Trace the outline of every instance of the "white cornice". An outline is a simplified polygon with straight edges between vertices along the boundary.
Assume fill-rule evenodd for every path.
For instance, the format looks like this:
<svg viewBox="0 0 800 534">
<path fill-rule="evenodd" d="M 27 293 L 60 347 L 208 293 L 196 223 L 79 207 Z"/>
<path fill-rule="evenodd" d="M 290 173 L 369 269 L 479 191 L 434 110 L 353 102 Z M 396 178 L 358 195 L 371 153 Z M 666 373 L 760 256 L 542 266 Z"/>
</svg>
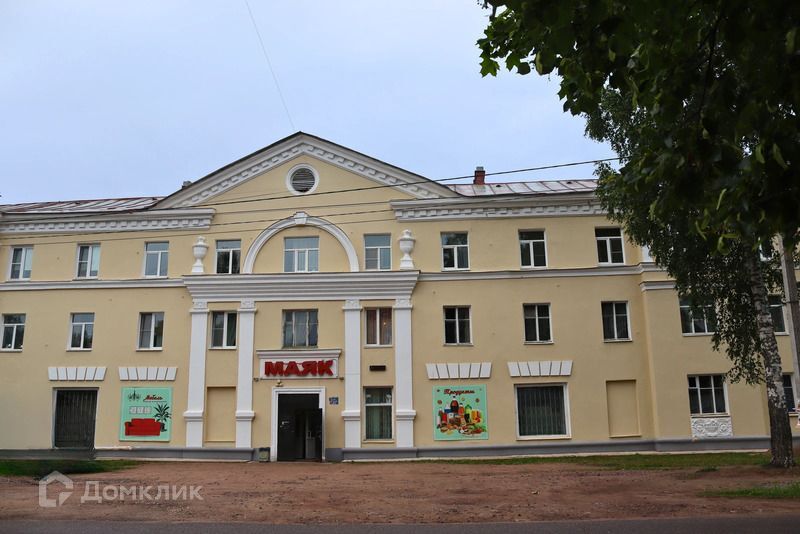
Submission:
<svg viewBox="0 0 800 534">
<path fill-rule="evenodd" d="M 675 290 L 676 286 L 674 281 L 666 280 L 668 281 L 646 281 L 639 284 L 642 291 L 657 290 Z"/>
<path fill-rule="evenodd" d="M 20 282 L 12 281 L 0 283 L 0 291 L 22 291 L 55 290 L 112 289 L 134 289 L 183 287 L 183 281 L 179 279 L 134 279 L 132 280 L 81 280 L 59 281 L 28 281 Z"/>
<path fill-rule="evenodd" d="M 409 298 L 417 282 L 419 275 L 417 271 L 397 272 L 320 273 L 215 275 L 207 276 L 186 276 L 183 280 L 194 301 L 239 301 L 243 299 L 250 299 L 256 301 L 322 301 L 356 299 L 386 300 L 406 297 Z"/>
<path fill-rule="evenodd" d="M 485 280 L 527 279 L 536 278 L 581 277 L 614 276 L 627 275 L 640 275 L 645 271 L 641 264 L 634 265 L 607 267 L 570 268 L 564 269 L 542 269 L 519 271 L 507 271 L 476 272 L 468 271 L 431 273 L 422 273 L 419 277 L 419 282 L 452 281 Z"/>
<path fill-rule="evenodd" d="M 190 207 L 204 202 L 278 166 L 302 156 L 308 156 L 357 174 L 381 185 L 394 186 L 398 189 L 419 199 L 447 197 L 457 197 L 456 193 L 432 181 L 428 183 L 421 177 L 345 148 L 307 135 L 293 136 L 292 137 L 264 151 L 259 152 L 234 165 L 223 169 L 170 196 L 159 203 L 159 207 Z"/>
<path fill-rule="evenodd" d="M 79 215 L 74 213 L 56 214 L 22 214 L 14 215 L 4 214 L 0 220 L 0 234 L 27 234 L 81 232 L 80 233 L 166 230 L 185 229 L 209 229 L 215 210 L 208 208 L 194 209 L 157 210 L 134 213 L 117 213 L 101 215 L 93 214 Z"/>
</svg>

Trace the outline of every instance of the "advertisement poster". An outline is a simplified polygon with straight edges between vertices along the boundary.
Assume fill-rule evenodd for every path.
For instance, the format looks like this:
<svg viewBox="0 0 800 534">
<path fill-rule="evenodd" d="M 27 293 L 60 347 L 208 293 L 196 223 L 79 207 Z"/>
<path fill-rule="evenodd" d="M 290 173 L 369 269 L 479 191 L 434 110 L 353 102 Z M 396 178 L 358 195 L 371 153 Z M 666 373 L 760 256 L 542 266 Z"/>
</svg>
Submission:
<svg viewBox="0 0 800 534">
<path fill-rule="evenodd" d="M 486 387 L 482 385 L 467 385 L 463 386 L 437 386 L 433 388 L 434 440 L 488 440 L 488 428 L 486 406 Z"/>
<path fill-rule="evenodd" d="M 171 433 L 172 407 L 172 388 L 158 387 L 128 387 L 122 389 L 120 440 L 125 441 L 169 441 Z"/>
</svg>

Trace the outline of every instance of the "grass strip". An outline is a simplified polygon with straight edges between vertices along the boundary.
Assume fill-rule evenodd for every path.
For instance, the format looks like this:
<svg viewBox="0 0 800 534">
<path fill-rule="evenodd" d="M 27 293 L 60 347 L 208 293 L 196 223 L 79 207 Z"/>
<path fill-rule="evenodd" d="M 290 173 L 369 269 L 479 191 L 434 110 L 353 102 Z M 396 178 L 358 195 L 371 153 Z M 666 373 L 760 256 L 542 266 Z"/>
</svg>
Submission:
<svg viewBox="0 0 800 534">
<path fill-rule="evenodd" d="M 0 476 L 20 476 L 41 478 L 54 471 L 58 471 L 64 474 L 99 473 L 123 469 L 135 466 L 138 462 L 126 460 L 109 460 L 105 461 L 60 459 L 61 460 L 0 460 Z"/>
<path fill-rule="evenodd" d="M 716 490 L 704 492 L 702 496 L 719 497 L 756 498 L 779 499 L 800 499 L 800 482 L 786 484 L 769 486 L 760 486 L 728 490 Z"/>
</svg>

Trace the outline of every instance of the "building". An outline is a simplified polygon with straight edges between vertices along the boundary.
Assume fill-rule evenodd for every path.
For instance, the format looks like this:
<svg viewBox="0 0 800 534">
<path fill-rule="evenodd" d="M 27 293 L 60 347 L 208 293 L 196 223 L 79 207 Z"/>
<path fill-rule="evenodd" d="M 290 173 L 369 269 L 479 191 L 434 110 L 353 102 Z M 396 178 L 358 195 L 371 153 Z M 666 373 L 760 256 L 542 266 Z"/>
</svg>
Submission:
<svg viewBox="0 0 800 534">
<path fill-rule="evenodd" d="M 0 373 L 0 448 L 7 455 L 66 448 L 94 448 L 98 457 L 270 458 L 274 460 L 461 456 L 563 452 L 683 450 L 767 447 L 768 420 L 764 388 L 724 382 L 728 361 L 710 348 L 713 313 L 695 314 L 681 304 L 670 280 L 605 217 L 595 198 L 593 180 L 488 184 L 480 167 L 471 185 L 442 185 L 315 136 L 299 132 L 208 175 L 166 197 L 19 204 L 0 207 L 0 265 L 8 269 L 0 290 L 3 330 Z M 789 337 L 782 335 L 779 341 L 785 372 L 792 372 Z M 793 399 L 796 389 L 789 373 L 784 386 Z M 780 300 L 773 309 L 776 321 L 784 323 Z"/>
</svg>

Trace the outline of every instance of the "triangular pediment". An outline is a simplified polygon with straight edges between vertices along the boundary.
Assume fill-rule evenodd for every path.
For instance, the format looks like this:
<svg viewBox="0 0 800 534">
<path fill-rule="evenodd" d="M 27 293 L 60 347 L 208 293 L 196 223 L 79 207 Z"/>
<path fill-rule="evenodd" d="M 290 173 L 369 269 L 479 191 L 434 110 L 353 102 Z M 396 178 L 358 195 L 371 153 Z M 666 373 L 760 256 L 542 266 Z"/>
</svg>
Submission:
<svg viewBox="0 0 800 534">
<path fill-rule="evenodd" d="M 207 175 L 188 186 L 164 198 L 153 207 L 160 209 L 167 208 L 188 208 L 202 204 L 278 166 L 304 156 L 310 157 L 341 168 L 367 179 L 376 184 L 393 188 L 417 199 L 451 198 L 460 196 L 447 187 L 421 176 L 394 166 L 340 145 L 306 133 L 298 132 Z"/>
</svg>

